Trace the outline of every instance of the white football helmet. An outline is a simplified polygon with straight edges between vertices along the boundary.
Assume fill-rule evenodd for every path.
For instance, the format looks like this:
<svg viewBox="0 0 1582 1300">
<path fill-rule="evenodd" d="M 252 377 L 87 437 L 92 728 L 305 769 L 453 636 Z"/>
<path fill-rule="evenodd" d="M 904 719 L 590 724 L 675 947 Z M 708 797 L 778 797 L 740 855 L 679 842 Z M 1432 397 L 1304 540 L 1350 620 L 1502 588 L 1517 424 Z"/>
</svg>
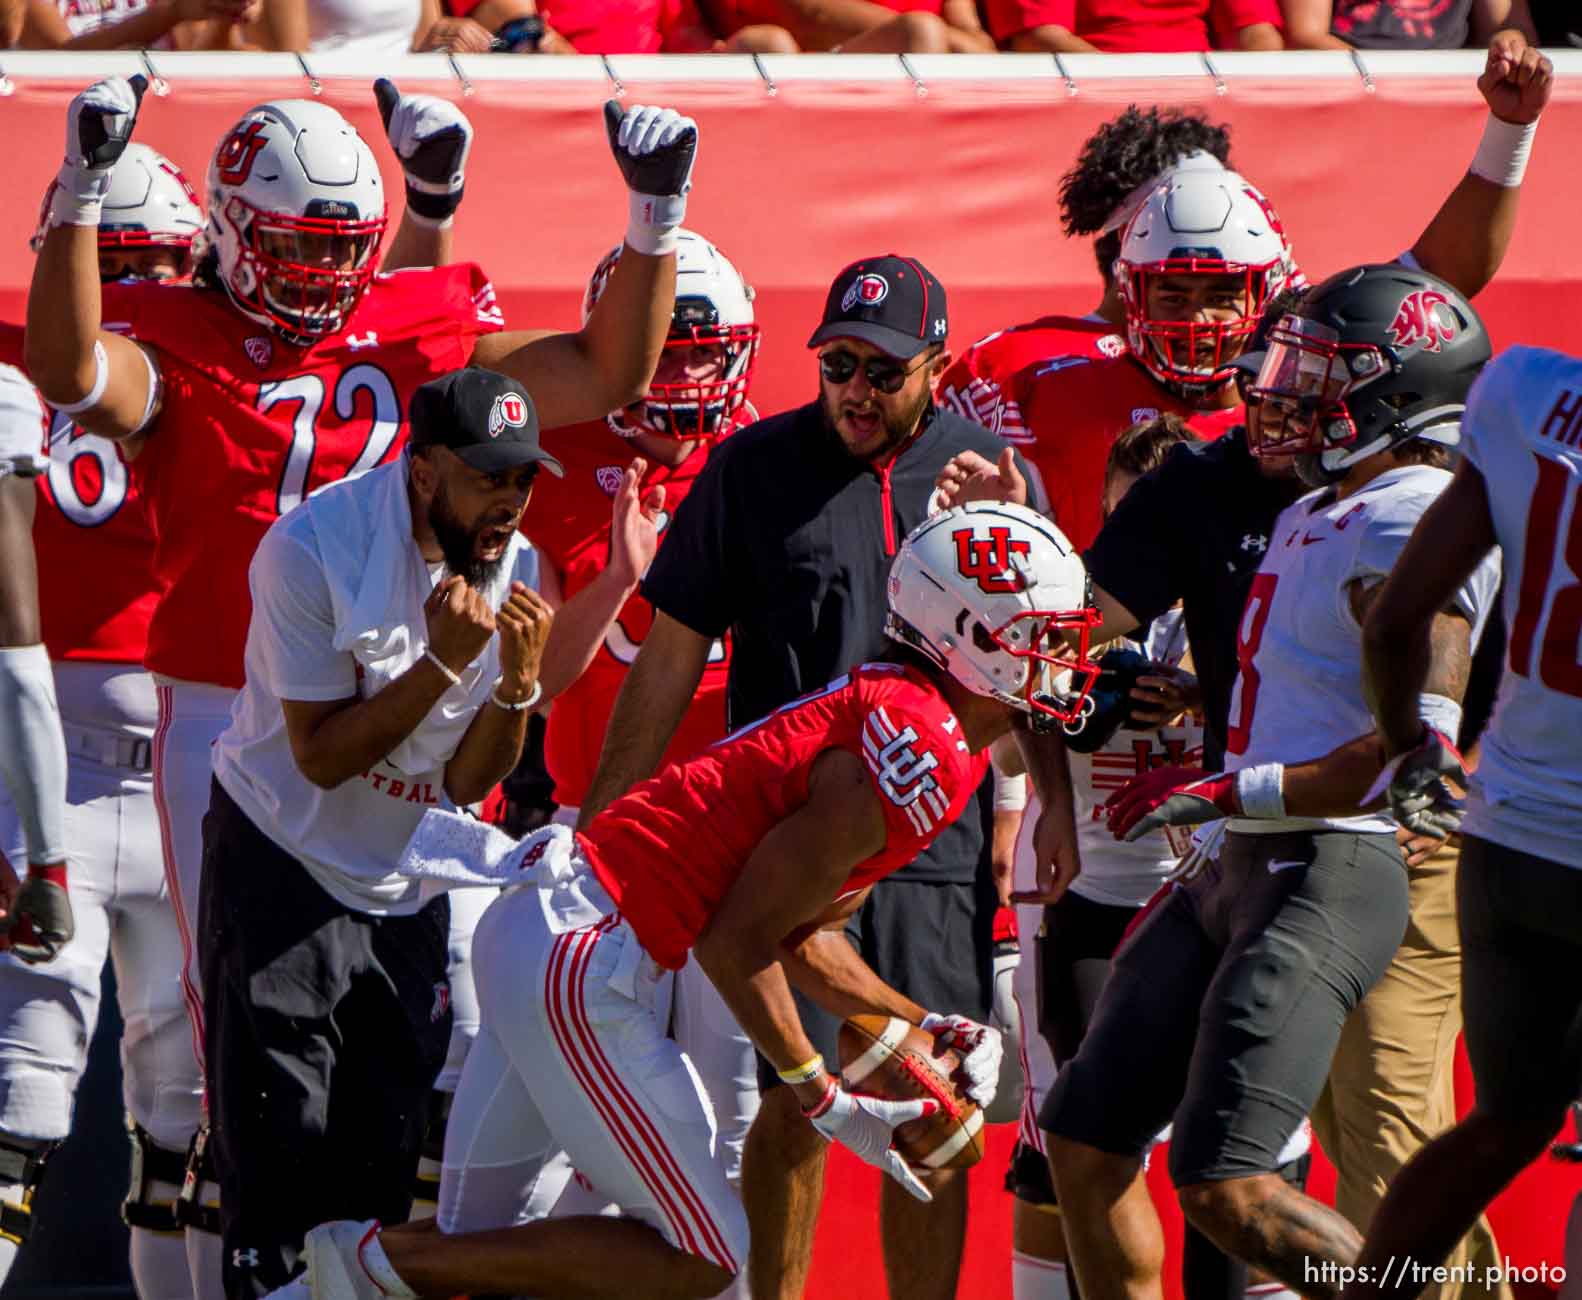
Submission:
<svg viewBox="0 0 1582 1300">
<path fill-rule="evenodd" d="M 208 180 L 209 213 L 203 245 L 216 253 L 218 277 L 235 304 L 245 315 L 270 327 L 288 341 L 304 345 L 341 331 L 374 276 L 378 249 L 387 223 L 385 194 L 374 155 L 349 122 L 327 104 L 303 100 L 285 100 L 256 106 L 223 138 L 210 165 Z"/>
<path fill-rule="evenodd" d="M 113 169 L 98 229 L 98 246 L 101 252 L 114 249 L 133 251 L 162 247 L 178 250 L 178 276 L 190 272 L 192 244 L 205 223 L 195 192 L 184 173 L 173 162 L 146 144 L 130 142 Z M 40 224 L 29 244 L 36 253 L 43 245 L 54 182 L 45 195 Z"/>
<path fill-rule="evenodd" d="M 1282 289 L 1295 266 L 1281 221 L 1267 198 L 1234 171 L 1196 168 L 1175 171 L 1152 191 L 1127 224 L 1114 268 L 1126 309 L 1128 342 L 1133 355 L 1154 377 L 1173 388 L 1198 391 L 1219 386 L 1233 377 L 1231 365 L 1253 332 L 1265 303 Z M 1163 319 L 1149 312 L 1149 282 L 1163 276 L 1233 276 L 1241 298 L 1237 316 L 1227 320 Z"/>
<path fill-rule="evenodd" d="M 685 440 L 717 438 L 728 432 L 746 402 L 750 380 L 755 368 L 761 332 L 754 319 L 753 302 L 755 294 L 732 263 L 712 243 L 685 228 L 678 232 L 674 315 L 664 350 L 673 355 L 701 346 L 720 345 L 724 351 L 724 366 L 711 378 L 652 383 L 635 427 L 626 421 L 624 411 L 611 416 L 611 426 L 625 437 L 638 432 Z M 584 324 L 602 293 L 625 245 L 619 245 L 603 257 L 589 282 L 583 301 Z"/>
<path fill-rule="evenodd" d="M 1049 727 L 1078 718 L 1090 707 L 1089 694 L 1100 668 L 1088 658 L 1089 637 L 1100 616 L 1091 605 L 1087 572 L 1071 544 L 1049 519 L 1023 506 L 975 501 L 931 517 L 908 534 L 893 562 L 888 583 L 887 635 L 919 651 L 970 690 L 1026 712 Z M 1068 648 L 1063 632 L 1076 632 L 1076 648 Z"/>
</svg>

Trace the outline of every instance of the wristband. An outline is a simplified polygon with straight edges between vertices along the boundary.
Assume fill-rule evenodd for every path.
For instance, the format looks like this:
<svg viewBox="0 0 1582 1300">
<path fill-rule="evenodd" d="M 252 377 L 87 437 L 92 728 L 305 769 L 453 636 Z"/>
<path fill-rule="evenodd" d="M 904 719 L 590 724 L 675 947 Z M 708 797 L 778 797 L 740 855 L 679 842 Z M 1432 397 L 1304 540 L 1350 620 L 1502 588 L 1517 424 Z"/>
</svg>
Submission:
<svg viewBox="0 0 1582 1300">
<path fill-rule="evenodd" d="M 1488 118 L 1478 148 L 1468 169 L 1469 173 L 1503 188 L 1514 188 L 1521 185 L 1531 150 L 1537 122 L 1521 124 L 1507 122 L 1491 114 Z"/>
<path fill-rule="evenodd" d="M 812 1108 L 803 1108 L 803 1115 L 810 1119 L 818 1118 L 831 1109 L 838 1094 L 839 1088 L 833 1077 L 830 1077 L 824 1096 Z"/>
<path fill-rule="evenodd" d="M 629 223 L 624 242 L 638 253 L 660 256 L 675 252 L 678 241 L 678 231 L 684 219 L 686 206 L 686 195 L 655 196 L 629 192 Z"/>
<path fill-rule="evenodd" d="M 109 374 L 107 355 L 102 341 L 94 340 L 93 351 L 95 367 L 95 378 L 89 391 L 83 398 L 71 403 L 54 403 L 55 409 L 66 415 L 76 415 L 88 410 L 100 401 L 107 386 Z"/>
<path fill-rule="evenodd" d="M 543 694 L 541 682 L 536 679 L 528 696 L 517 702 L 510 702 L 502 698 L 498 692 L 502 678 L 497 680 L 489 701 L 502 710 L 518 712 L 529 710 L 539 702 Z"/>
<path fill-rule="evenodd" d="M 824 1068 L 824 1061 L 821 1054 L 816 1054 L 807 1061 L 791 1069 L 778 1071 L 778 1077 L 783 1083 L 793 1086 L 809 1082 L 817 1078 Z"/>
<path fill-rule="evenodd" d="M 996 766 L 993 770 L 993 812 L 998 813 L 1003 812 L 1024 811 L 1028 802 L 1028 782 L 1025 775 L 1007 776 L 1002 774 Z"/>
<path fill-rule="evenodd" d="M 48 225 L 52 227 L 62 225 L 96 226 L 100 223 L 103 203 L 109 191 L 111 168 L 93 169 L 81 167 L 68 161 L 63 163 L 49 196 Z"/>
<path fill-rule="evenodd" d="M 452 685 L 458 686 L 462 684 L 460 676 L 455 672 L 434 653 L 431 648 L 425 648 L 423 655 L 429 661 L 447 678 Z"/>
<path fill-rule="evenodd" d="M 1444 736 L 1452 745 L 1457 744 L 1462 720 L 1462 706 L 1456 701 L 1440 694 L 1424 693 L 1419 698 L 1418 717 L 1430 728 Z"/>
<path fill-rule="evenodd" d="M 1235 778 L 1235 791 L 1243 815 L 1253 818 L 1268 819 L 1283 819 L 1287 816 L 1283 795 L 1283 781 L 1284 765 L 1279 763 L 1265 763 L 1237 771 Z"/>
</svg>

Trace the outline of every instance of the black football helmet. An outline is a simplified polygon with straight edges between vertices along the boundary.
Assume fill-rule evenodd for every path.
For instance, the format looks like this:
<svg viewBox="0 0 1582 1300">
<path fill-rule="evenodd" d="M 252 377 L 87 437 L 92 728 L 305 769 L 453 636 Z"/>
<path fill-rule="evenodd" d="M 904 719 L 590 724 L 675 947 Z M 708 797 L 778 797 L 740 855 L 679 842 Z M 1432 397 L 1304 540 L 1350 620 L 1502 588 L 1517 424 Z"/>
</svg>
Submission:
<svg viewBox="0 0 1582 1300">
<path fill-rule="evenodd" d="M 1358 266 L 1333 276 L 1314 288 L 1270 330 L 1262 365 L 1250 389 L 1250 399 L 1262 403 L 1258 434 L 1249 436 L 1249 446 L 1256 456 L 1295 456 L 1299 475 L 1312 487 L 1340 481 L 1355 463 L 1414 437 L 1455 444 L 1468 390 L 1491 353 L 1487 332 L 1475 310 L 1454 287 L 1430 273 L 1398 264 Z"/>
</svg>

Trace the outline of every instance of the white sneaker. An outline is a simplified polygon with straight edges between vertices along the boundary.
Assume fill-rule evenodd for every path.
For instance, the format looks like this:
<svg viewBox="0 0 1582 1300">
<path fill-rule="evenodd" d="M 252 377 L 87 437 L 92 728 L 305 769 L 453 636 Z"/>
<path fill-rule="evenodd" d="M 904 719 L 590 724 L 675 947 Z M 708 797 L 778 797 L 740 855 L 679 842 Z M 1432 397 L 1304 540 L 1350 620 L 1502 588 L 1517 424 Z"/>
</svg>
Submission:
<svg viewBox="0 0 1582 1300">
<path fill-rule="evenodd" d="M 375 1236 L 380 1226 L 376 1220 L 357 1222 L 348 1220 L 325 1223 L 313 1228 L 306 1236 L 303 1255 L 306 1261 L 305 1278 L 310 1289 L 311 1300 L 389 1300 L 389 1294 L 375 1283 L 364 1265 L 361 1254 L 362 1246 Z"/>
</svg>

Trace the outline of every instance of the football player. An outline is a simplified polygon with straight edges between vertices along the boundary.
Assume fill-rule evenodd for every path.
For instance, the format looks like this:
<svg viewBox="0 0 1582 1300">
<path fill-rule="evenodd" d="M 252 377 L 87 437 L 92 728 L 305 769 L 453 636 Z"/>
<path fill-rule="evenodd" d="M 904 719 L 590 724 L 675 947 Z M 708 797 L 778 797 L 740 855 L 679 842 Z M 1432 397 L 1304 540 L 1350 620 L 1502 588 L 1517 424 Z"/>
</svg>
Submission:
<svg viewBox="0 0 1582 1300">
<path fill-rule="evenodd" d="M 1414 1296 L 1421 1286 L 1403 1263 L 1433 1269 L 1499 1191 L 1544 1150 L 1564 1120 L 1582 1077 L 1582 980 L 1577 956 L 1582 926 L 1582 778 L 1577 763 L 1582 697 L 1576 593 L 1582 572 L 1582 517 L 1577 511 L 1582 421 L 1582 359 L 1551 351 L 1516 346 L 1489 365 L 1470 396 L 1462 429 L 1463 460 L 1451 485 L 1425 515 L 1366 621 L 1364 673 L 1384 752 L 1394 764 L 1388 797 L 1398 819 L 1440 833 L 1461 823 L 1464 835 L 1457 890 L 1467 1048 L 1476 1086 L 1476 1106 L 1458 1124 L 1425 1146 L 1397 1175 L 1373 1219 L 1358 1263 L 1369 1268 L 1347 1294 Z M 1422 670 L 1444 606 L 1492 554 L 1502 554 L 1508 571 L 1502 599 L 1509 632 L 1506 673 L 1468 788 L 1464 819 L 1444 779 L 1466 780 L 1446 727 L 1421 717 L 1413 702 L 1433 686 Z M 1403 1262 L 1400 1276 L 1383 1276 L 1382 1262 L 1394 1251 Z"/>
<path fill-rule="evenodd" d="M 1126 224 L 1114 270 L 1125 312 L 1126 352 L 1112 357 L 1076 354 L 1037 360 L 1003 382 L 1002 401 L 1015 404 L 1017 445 L 1042 478 L 1056 522 L 1083 549 L 1097 533 L 1104 461 L 1108 445 L 1121 430 L 1158 412 L 1179 413 L 1205 439 L 1226 432 L 1241 420 L 1233 367 L 1266 304 L 1294 276 L 1295 262 L 1274 205 L 1236 172 L 1191 169 L 1177 172 L 1151 191 Z M 1494 276 L 1513 233 L 1522 173 L 1538 116 L 1550 93 L 1552 67 L 1517 31 L 1495 36 L 1479 87 L 1492 112 L 1473 164 L 1402 260 L 1440 275 L 1468 295 L 1475 295 Z M 991 411 L 977 414 L 990 427 L 1004 426 L 1004 417 Z"/>
<path fill-rule="evenodd" d="M 1088 1300 L 1127 1295 L 1158 1229 L 1140 1168 L 1148 1140 L 1174 1114 L 1169 1168 L 1188 1220 L 1228 1251 L 1305 1295 L 1333 1295 L 1339 1276 L 1313 1274 L 1314 1262 L 1352 1264 L 1361 1238 L 1344 1217 L 1288 1186 L 1273 1172 L 1282 1141 L 1316 1105 L 1346 1018 L 1391 964 L 1408 919 L 1407 881 L 1390 816 L 1357 809 L 1378 804 L 1370 788 L 1384 766 L 1359 689 L 1362 621 L 1419 517 L 1450 482 L 1442 440 L 1453 434 L 1472 380 L 1490 352 L 1482 323 L 1460 293 L 1435 277 L 1394 264 L 1345 271 L 1316 287 L 1275 331 L 1253 390 L 1261 416 L 1249 434 L 1254 455 L 1293 459 L 1312 491 L 1280 514 L 1249 596 L 1239 644 L 1240 671 L 1231 703 L 1226 770 L 1212 775 L 1166 767 L 1133 780 L 1108 802 L 1110 829 L 1131 840 L 1164 826 L 1230 819 L 1217 860 L 1167 895 L 1115 957 L 1103 1000 L 1075 1059 L 1058 1075 L 1040 1116 L 1081 1287 Z M 1428 683 L 1412 706 L 1440 732 L 1456 732 L 1468 664 L 1500 578 L 1496 557 L 1482 563 L 1437 611 Z"/>
<path fill-rule="evenodd" d="M 209 802 L 209 745 L 225 724 L 242 674 L 242 646 L 250 613 L 245 566 L 267 525 L 322 484 L 375 467 L 400 452 L 410 394 L 425 380 L 471 361 L 504 369 L 527 384 L 547 424 L 591 418 L 642 395 L 668 328 L 672 303 L 674 233 L 683 213 L 697 133 L 691 122 L 663 109 L 605 110 L 610 143 L 633 195 L 625 256 L 592 320 L 577 334 L 505 334 L 491 285 L 472 264 L 379 273 L 387 206 L 377 166 L 366 144 L 338 113 L 318 101 L 282 101 L 251 109 L 220 142 L 208 171 L 208 220 L 191 286 L 100 285 L 97 234 L 111 171 L 133 132 L 144 85 L 112 77 L 77 96 L 68 110 L 67 155 L 56 182 L 29 297 L 28 372 L 55 408 L 136 456 L 156 537 L 155 567 L 162 589 L 150 621 L 145 662 L 157 679 L 158 719 L 153 741 L 154 789 L 171 897 L 184 942 L 183 986 L 198 1045 L 202 1024 L 191 925 L 201 861 L 201 820 Z M 407 219 L 390 252 L 399 259 L 424 230 L 443 233 L 462 197 L 468 139 L 458 128 L 429 150 L 387 94 L 393 138 L 407 173 Z M 103 329 L 105 319 L 125 324 L 124 334 Z"/>
<path fill-rule="evenodd" d="M 529 502 L 522 526 L 542 556 L 544 589 L 552 605 L 608 578 L 610 497 L 633 451 L 649 465 L 639 487 L 643 495 L 662 489 L 666 521 L 681 503 L 718 441 L 758 418 L 748 399 L 760 341 L 751 289 L 731 261 L 706 239 L 683 229 L 677 248 L 675 313 L 653 380 L 644 399 L 593 423 L 545 433 L 543 443 L 566 466 L 566 478 Z M 653 606 L 634 592 L 580 678 L 556 699 L 548 721 L 544 755 L 560 809 L 555 819 L 572 827 L 593 780 L 615 697 L 653 621 Z M 698 1069 L 714 1106 L 731 1184 L 739 1181 L 742 1144 L 758 1104 L 754 1050 L 695 963 L 690 960 L 676 982 L 675 1037 Z M 718 640 L 661 764 L 684 759 L 725 734 L 726 643 Z M 616 248 L 596 268 L 584 299 L 584 318 L 590 315 L 622 250 Z"/>
<path fill-rule="evenodd" d="M 75 1093 L 97 1020 L 103 964 L 113 954 L 122 1022 L 123 1092 L 134 1153 L 132 1184 L 122 1212 L 130 1227 L 132 1275 L 143 1296 L 192 1294 L 186 1253 L 174 1206 L 201 1108 L 201 1080 L 180 989 L 180 935 L 167 898 L 150 774 L 156 708 L 154 682 L 142 668 L 148 620 L 157 599 L 152 533 L 137 484 L 112 442 L 78 429 L 68 417 L 48 412 L 48 453 L 39 476 L 33 534 L 39 573 L 38 607 L 67 749 L 65 832 L 71 848 L 76 940 L 45 966 L 0 959 L 0 982 L 0 1142 L 30 1149 L 33 1178 L 69 1131 Z M 174 279 L 190 272 L 192 240 L 204 222 L 190 186 L 177 165 L 144 144 L 131 144 L 111 174 L 98 241 L 98 271 L 103 282 Z M 19 861 L 24 829 L 17 805 L 0 803 L 0 850 Z M 26 1240 L 32 1185 L 28 1182 L 9 1195 L 12 1236 Z M 22 329 L 0 325 L 0 360 L 22 361 Z M 31 243 L 36 252 L 47 229 L 42 223 Z"/>
<path fill-rule="evenodd" d="M 691 952 L 819 1130 L 924 1200 L 929 1191 L 892 1144 L 894 1126 L 932 1111 L 933 1102 L 892 1102 L 848 1093 L 810 1044 L 790 995 L 793 982 L 838 1016 L 878 1010 L 917 1023 L 963 1053 L 968 1095 L 986 1105 L 998 1075 L 998 1035 L 961 1016 L 933 1014 L 880 982 L 838 931 L 876 881 L 904 864 L 960 814 L 984 777 L 988 746 L 1020 719 L 1052 722 L 1077 716 L 1096 671 L 1084 651 L 1066 652 L 1060 629 L 1086 627 L 1085 576 L 1069 545 L 1047 520 L 1021 507 L 979 504 L 933 516 L 902 544 L 888 580 L 888 634 L 900 644 L 891 662 L 866 664 L 635 787 L 600 812 L 578 834 L 553 826 L 508 851 L 491 876 L 509 887 L 479 924 L 475 952 L 485 1027 L 465 1069 L 448 1136 L 439 1229 L 450 1235 L 342 1221 L 309 1233 L 307 1283 L 315 1300 L 490 1292 L 626 1297 L 639 1278 L 644 1296 L 714 1296 L 746 1262 L 747 1218 L 726 1180 L 705 1095 L 663 1019 L 671 975 Z M 537 1221 L 537 1176 L 546 1154 L 562 1144 L 579 1170 L 631 1217 Z M 469 857 L 467 822 L 428 815 L 404 861 L 454 880 Z"/>
<path fill-rule="evenodd" d="M 1179 169 L 1204 168 L 1215 170 L 1229 166 L 1229 129 L 1182 110 L 1139 109 L 1134 105 L 1096 131 L 1085 143 L 1076 163 L 1060 179 L 1061 224 L 1066 236 L 1091 236 L 1103 293 L 1097 307 L 1080 317 L 1056 313 L 994 332 L 968 347 L 939 380 L 937 399 L 1013 441 L 1026 433 L 1018 404 L 1004 396 L 1004 385 L 1026 365 L 1065 356 L 1118 356 L 1124 349 L 1125 311 L 1115 270 L 1122 228 L 1155 186 Z"/>
</svg>

